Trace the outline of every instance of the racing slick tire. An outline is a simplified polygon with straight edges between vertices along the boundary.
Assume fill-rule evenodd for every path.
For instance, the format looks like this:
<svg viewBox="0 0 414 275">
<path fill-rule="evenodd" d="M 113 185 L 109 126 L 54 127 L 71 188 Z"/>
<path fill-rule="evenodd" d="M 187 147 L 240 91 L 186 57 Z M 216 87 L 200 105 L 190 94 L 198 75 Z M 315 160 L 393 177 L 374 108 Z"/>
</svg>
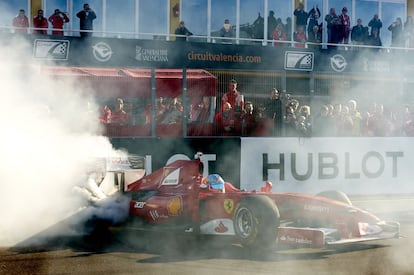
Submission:
<svg viewBox="0 0 414 275">
<path fill-rule="evenodd" d="M 352 206 L 352 203 L 348 196 L 343 192 L 335 190 L 329 190 L 327 191 L 323 191 L 317 194 L 317 196 L 323 197 L 331 199 L 342 202 L 350 206 Z"/>
<path fill-rule="evenodd" d="M 264 248 L 269 247 L 275 243 L 277 234 L 277 229 L 280 224 L 280 216 L 279 211 L 275 203 L 267 196 L 255 195 L 257 196 L 250 196 L 243 198 L 236 209 L 233 221 L 236 236 L 240 242 L 244 247 L 257 247 Z"/>
</svg>

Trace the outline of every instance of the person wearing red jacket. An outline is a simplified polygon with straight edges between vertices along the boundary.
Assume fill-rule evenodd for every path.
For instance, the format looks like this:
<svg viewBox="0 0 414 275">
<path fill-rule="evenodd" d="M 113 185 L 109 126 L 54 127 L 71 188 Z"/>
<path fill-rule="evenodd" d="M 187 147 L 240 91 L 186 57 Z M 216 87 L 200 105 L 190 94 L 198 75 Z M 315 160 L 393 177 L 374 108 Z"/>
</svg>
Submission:
<svg viewBox="0 0 414 275">
<path fill-rule="evenodd" d="M 346 13 L 348 12 L 347 7 L 343 7 L 342 12 L 342 13 L 339 17 L 341 24 L 339 25 L 340 27 L 340 36 L 339 43 L 348 44 L 349 42 L 349 35 L 351 30 L 350 25 L 350 18 L 348 14 Z"/>
<path fill-rule="evenodd" d="M 236 129 L 235 131 L 236 122 L 236 118 L 230 103 L 227 102 L 223 104 L 222 111 L 216 114 L 215 119 L 216 126 L 216 130 L 218 135 L 227 136 L 231 136 L 236 135 Z"/>
<path fill-rule="evenodd" d="M 275 47 L 278 46 L 285 46 L 289 45 L 287 43 L 279 42 L 280 41 L 288 41 L 287 36 L 282 23 L 278 23 L 275 29 L 271 32 L 272 38 L 274 40 L 273 44 Z"/>
<path fill-rule="evenodd" d="M 15 33 L 27 33 L 27 28 L 29 27 L 29 23 L 28 18 L 25 14 L 25 10 L 21 9 L 19 10 L 19 14 L 14 17 L 12 23 L 13 27 L 15 27 Z"/>
<path fill-rule="evenodd" d="M 306 35 L 305 30 L 303 26 L 299 26 L 298 25 L 297 30 L 294 34 L 294 40 L 296 41 L 295 46 L 297 48 L 304 48 L 306 44 L 307 38 L 306 40 Z"/>
<path fill-rule="evenodd" d="M 52 35 L 62 36 L 64 35 L 63 28 L 64 23 L 70 22 L 69 21 L 69 19 L 67 15 L 58 9 L 55 9 L 54 13 L 48 18 L 48 21 L 51 22 L 53 28 L 52 33 Z"/>
<path fill-rule="evenodd" d="M 229 85 L 229 90 L 223 95 L 222 100 L 222 107 L 226 102 L 230 103 L 230 104 L 234 111 L 236 115 L 236 116 L 240 116 L 242 111 L 244 110 L 244 97 L 237 89 L 237 81 L 233 79 L 231 79 Z"/>
<path fill-rule="evenodd" d="M 33 19 L 33 25 L 35 29 L 33 30 L 33 34 L 36 34 L 47 35 L 48 22 L 46 18 L 43 16 L 44 14 L 43 10 L 39 8 L 37 16 L 36 15 Z"/>
</svg>

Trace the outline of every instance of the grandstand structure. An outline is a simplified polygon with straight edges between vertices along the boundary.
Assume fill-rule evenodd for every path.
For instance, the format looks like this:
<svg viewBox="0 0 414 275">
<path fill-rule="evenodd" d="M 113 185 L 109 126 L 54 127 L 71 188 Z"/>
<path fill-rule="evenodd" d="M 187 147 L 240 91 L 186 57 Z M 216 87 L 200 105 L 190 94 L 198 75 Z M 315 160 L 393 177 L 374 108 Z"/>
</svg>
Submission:
<svg viewBox="0 0 414 275">
<path fill-rule="evenodd" d="M 135 0 L 122 1 L 106 0 L 87 1 L 97 14 L 91 37 L 86 40 L 79 37 L 79 21 L 76 17 L 76 12 L 82 9 L 83 1 L 19 0 L 2 2 L 1 28 L 3 40 L 12 40 L 15 35 L 11 20 L 20 8 L 26 9 L 29 18 L 33 17 L 41 7 L 48 16 L 56 7 L 68 14 L 70 22 L 64 26 L 64 37 L 51 36 L 51 26 L 46 36 L 32 36 L 33 25 L 29 27 L 25 36 L 33 47 L 31 51 L 36 62 L 53 61 L 54 65 L 69 68 L 66 72 L 69 78 L 77 71 L 84 79 L 106 78 L 113 83 L 130 82 L 132 77 L 145 76 L 147 84 L 122 93 L 114 93 L 111 99 L 124 98 L 128 107 L 138 103 L 140 109 L 131 107 L 140 117 L 134 120 L 133 125 L 142 123 L 150 118 L 154 121 L 159 98 L 165 99 L 173 96 L 162 94 L 158 85 L 160 70 L 171 70 L 169 76 L 174 96 L 179 97 L 185 113 L 189 114 L 194 99 L 188 99 L 189 88 L 199 85 L 189 82 L 195 72 L 206 77 L 213 87 L 207 90 L 207 96 L 212 98 L 215 113 L 220 111 L 222 95 L 227 91 L 229 81 L 235 78 L 246 101 L 252 101 L 256 108 L 260 109 L 272 88 L 276 88 L 284 95 L 288 94 L 307 105 L 316 113 L 322 104 L 344 102 L 353 99 L 358 100 L 360 109 L 367 110 L 372 102 L 384 103 L 390 108 L 408 103 L 414 99 L 411 92 L 414 82 L 411 77 L 414 67 L 414 51 L 408 44 L 401 47 L 391 47 L 387 25 L 397 17 L 406 19 L 412 9 L 413 1 L 391 0 L 366 1 L 362 0 L 313 0 L 303 1 L 306 11 L 318 4 L 322 15 L 319 22 L 332 6 L 339 10 L 346 4 L 353 23 L 360 17 L 364 18 L 365 26 L 373 14 L 379 14 L 383 21 L 382 35 L 384 42 L 382 47 L 347 44 L 329 44 L 325 34 L 321 44 L 307 43 L 305 47 L 297 47 L 292 37 L 277 47 L 273 46 L 273 40 L 266 37 L 254 37 L 249 30 L 259 15 L 265 18 L 272 9 L 283 21 L 290 16 L 295 27 L 293 12 L 299 1 L 272 0 L 233 0 L 229 1 L 213 0 L 157 0 L 153 1 Z M 175 133 L 171 136 L 217 135 L 213 128 L 191 127 L 186 118 L 178 128 L 160 131 L 153 125 L 142 131 L 111 128 L 108 135 L 116 137 L 133 136 L 163 136 L 167 133 Z M 174 30 L 182 19 L 194 34 L 184 42 L 175 41 Z M 224 41 L 217 35 L 225 17 L 229 18 L 236 35 Z M 263 33 L 269 32 L 269 26 L 264 19 Z M 155 107 L 149 110 L 145 119 L 145 106 Z M 146 71 L 135 74 L 130 72 L 137 69 Z M 145 100 L 131 99 L 140 97 L 145 93 Z M 104 102 L 108 95 L 97 99 Z M 199 16 L 193 16 L 196 10 Z"/>
</svg>

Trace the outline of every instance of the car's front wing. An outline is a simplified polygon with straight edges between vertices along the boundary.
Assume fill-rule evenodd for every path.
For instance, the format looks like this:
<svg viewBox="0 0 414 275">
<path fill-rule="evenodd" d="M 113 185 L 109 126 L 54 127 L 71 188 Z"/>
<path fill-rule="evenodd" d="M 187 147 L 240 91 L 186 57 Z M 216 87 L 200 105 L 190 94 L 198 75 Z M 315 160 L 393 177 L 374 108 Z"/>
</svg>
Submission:
<svg viewBox="0 0 414 275">
<path fill-rule="evenodd" d="M 309 228 L 287 227 L 278 227 L 277 242 L 280 244 L 284 244 L 292 246 L 321 247 L 328 245 L 337 245 L 384 239 L 399 238 L 400 226 L 398 222 L 381 222 L 376 224 L 358 223 L 359 231 L 359 236 L 352 236 L 350 235 L 346 238 L 342 237 L 338 229 L 332 228 Z"/>
</svg>

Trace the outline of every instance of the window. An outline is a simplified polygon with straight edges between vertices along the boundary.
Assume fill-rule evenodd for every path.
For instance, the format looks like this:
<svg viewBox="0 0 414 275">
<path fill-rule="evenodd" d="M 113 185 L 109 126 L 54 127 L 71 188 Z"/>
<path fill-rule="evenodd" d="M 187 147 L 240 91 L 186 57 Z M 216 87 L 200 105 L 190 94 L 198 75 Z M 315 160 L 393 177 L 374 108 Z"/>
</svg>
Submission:
<svg viewBox="0 0 414 275">
<path fill-rule="evenodd" d="M 379 14 L 378 7 L 379 9 L 378 2 L 369 1 L 365 0 L 356 0 L 355 7 L 355 20 L 356 20 L 360 18 L 362 19 L 362 25 L 367 27 L 369 23 L 375 14 Z M 356 22 L 353 22 L 353 26 L 356 25 Z"/>
<path fill-rule="evenodd" d="M 280 19 L 285 26 L 286 30 L 286 34 L 288 38 L 289 41 L 293 40 L 292 18 L 293 18 L 293 9 L 292 1 L 269 0 L 268 0 L 268 7 L 269 11 L 274 11 L 275 17 Z"/>
<path fill-rule="evenodd" d="M 28 17 L 30 22 L 30 12 L 28 9 L 28 1 L 26 0 L 15 0 L 13 1 L 7 1 L 4 4 L 5 1 L 1 1 L 0 6 L 0 10 L 2 11 L 2 15 L 0 18 L 0 25 L 7 26 L 12 26 L 12 21 L 15 16 L 18 15 L 20 9 L 24 9 L 27 17 Z"/>
<path fill-rule="evenodd" d="M 229 24 L 233 27 L 235 33 L 236 19 L 236 0 L 211 0 L 211 8 L 212 12 L 211 19 L 211 35 L 218 38 L 220 30 L 223 26 L 225 18 L 229 20 Z"/>
<path fill-rule="evenodd" d="M 106 4 L 107 6 L 105 18 L 106 20 L 106 36 L 109 37 L 132 38 L 135 36 L 131 33 L 135 33 L 135 0 L 122 0 L 122 6 L 119 5 L 119 1 L 115 0 L 106 0 Z"/>
<path fill-rule="evenodd" d="M 267 17 L 264 13 L 264 2 L 261 0 L 240 0 L 240 38 L 246 38 L 261 39 L 265 38 L 264 33 L 264 21 L 265 17 Z M 252 42 L 244 41 L 239 42 L 243 44 L 248 43 Z M 253 42 L 260 44 L 262 42 Z"/>
<path fill-rule="evenodd" d="M 146 35 L 140 35 L 140 38 L 149 39 L 161 39 L 165 40 L 167 35 L 169 31 L 167 27 L 168 25 L 168 0 L 153 0 L 149 1 L 140 1 L 139 10 L 139 33 L 146 33 Z"/>
<path fill-rule="evenodd" d="M 403 3 L 395 3 L 399 1 L 388 2 L 390 3 L 388 3 L 384 1 L 382 4 L 382 15 L 381 19 L 383 23 L 383 27 L 381 31 L 381 39 L 384 47 L 385 46 L 390 46 L 391 44 L 391 33 L 388 29 L 389 26 L 395 21 L 397 17 L 401 18 L 403 25 L 407 17 L 404 16 L 405 12 L 405 4 Z"/>
<path fill-rule="evenodd" d="M 207 0 L 181 0 L 182 8 L 181 18 L 185 23 L 186 26 L 194 35 L 207 36 L 207 26 L 208 22 L 207 17 Z"/>
</svg>

